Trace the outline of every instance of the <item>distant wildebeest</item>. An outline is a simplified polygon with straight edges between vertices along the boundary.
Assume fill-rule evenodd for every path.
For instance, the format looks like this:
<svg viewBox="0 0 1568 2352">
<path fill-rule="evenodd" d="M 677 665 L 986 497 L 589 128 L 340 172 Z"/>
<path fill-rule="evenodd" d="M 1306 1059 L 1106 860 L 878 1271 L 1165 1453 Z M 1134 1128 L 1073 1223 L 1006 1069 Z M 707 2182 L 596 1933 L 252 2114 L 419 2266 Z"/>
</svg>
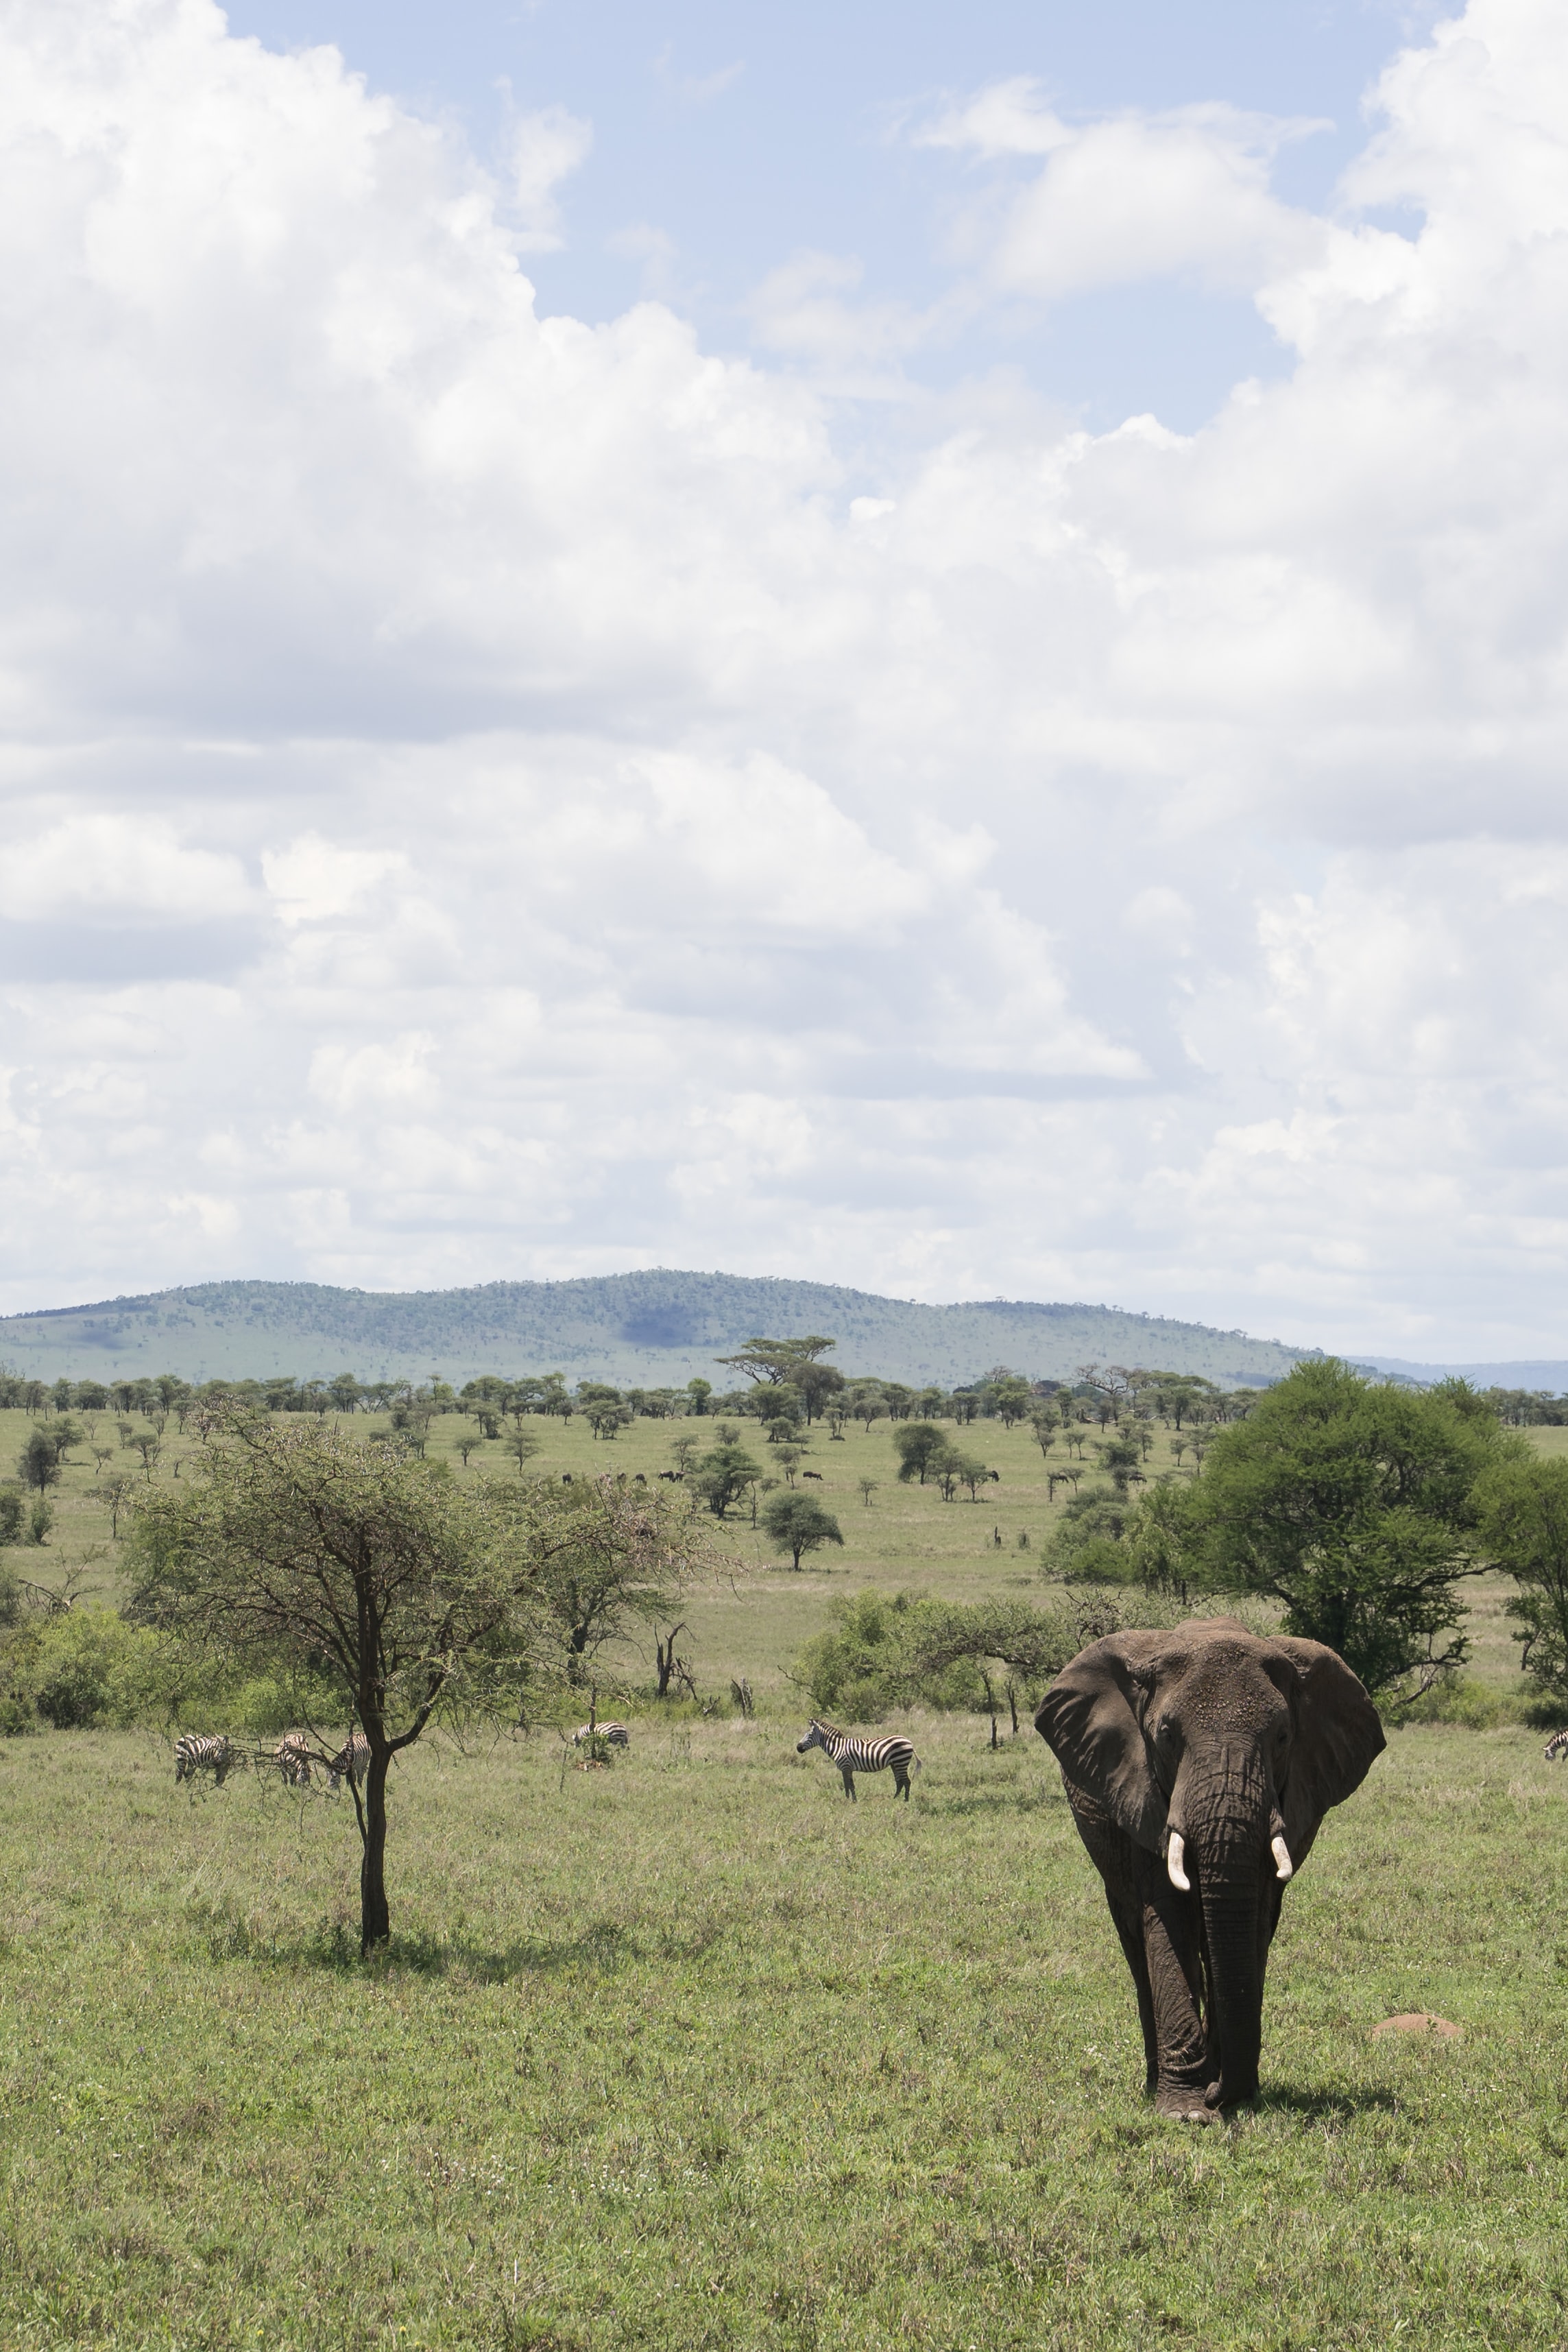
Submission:
<svg viewBox="0 0 1568 2352">
<path fill-rule="evenodd" d="M 818 1483 L 822 1483 L 822 1475 L 807 1470 L 801 1473 L 802 1478 L 812 1480 Z"/>
</svg>

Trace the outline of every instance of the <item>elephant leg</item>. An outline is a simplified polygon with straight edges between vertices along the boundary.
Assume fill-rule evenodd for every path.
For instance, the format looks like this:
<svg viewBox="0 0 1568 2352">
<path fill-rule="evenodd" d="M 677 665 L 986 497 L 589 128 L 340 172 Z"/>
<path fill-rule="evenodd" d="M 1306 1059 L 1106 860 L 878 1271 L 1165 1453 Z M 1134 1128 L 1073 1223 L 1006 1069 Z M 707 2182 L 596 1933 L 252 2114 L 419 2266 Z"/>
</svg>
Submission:
<svg viewBox="0 0 1568 2352">
<path fill-rule="evenodd" d="M 1172 2008 L 1168 1996 L 1162 2003 L 1152 1971 L 1146 1926 L 1145 1866 L 1150 1860 L 1094 1801 L 1070 1789 L 1070 1801 L 1080 1836 L 1101 1874 L 1112 1918 L 1134 1983 L 1145 2056 L 1145 2086 L 1149 2095 L 1157 2095 L 1166 2069 L 1162 2066 L 1162 2048 L 1169 2034 L 1162 2035 L 1162 2011 Z"/>
<path fill-rule="evenodd" d="M 1145 1946 L 1141 1914 L 1136 1907 L 1118 1899 L 1107 1887 L 1108 1906 L 1134 1986 L 1145 2056 L 1145 2093 L 1152 2097 L 1157 2090 L 1159 2069 L 1158 2048 L 1154 1998 Z"/>
<path fill-rule="evenodd" d="M 1196 1899 L 1172 1889 L 1158 1858 L 1135 1844 L 1092 1800 L 1072 1790 L 1069 1794 L 1078 1831 L 1104 1883 L 1109 1909 L 1134 1985 L 1145 2046 L 1146 2086 L 1161 2113 L 1184 2116 L 1204 2112 L 1205 2093 L 1218 2073 L 1208 2053 L 1203 2022 L 1200 1929 Z"/>
<path fill-rule="evenodd" d="M 1155 2107 L 1163 2114 L 1186 2116 L 1207 2113 L 1206 2094 L 1218 2077 L 1218 2059 L 1211 2053 L 1203 2014 L 1201 1943 L 1195 1899 L 1163 1886 L 1149 1888 L 1143 1909 L 1142 1937 L 1151 1990 L 1157 2053 L 1157 2078 L 1154 2087 Z"/>
</svg>

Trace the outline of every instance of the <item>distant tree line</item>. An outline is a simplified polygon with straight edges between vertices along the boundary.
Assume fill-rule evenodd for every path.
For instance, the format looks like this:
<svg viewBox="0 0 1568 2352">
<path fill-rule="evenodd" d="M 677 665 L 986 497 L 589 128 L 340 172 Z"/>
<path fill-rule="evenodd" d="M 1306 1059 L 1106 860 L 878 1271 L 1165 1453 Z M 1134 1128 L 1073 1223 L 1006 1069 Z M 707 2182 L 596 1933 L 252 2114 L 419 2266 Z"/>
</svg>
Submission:
<svg viewBox="0 0 1568 2352">
<path fill-rule="evenodd" d="M 682 1386 L 625 1387 L 590 1378 L 571 1386 L 560 1370 L 513 1378 L 486 1373 L 457 1388 L 440 1379 L 361 1381 L 350 1370 L 330 1378 L 216 1379 L 193 1384 L 172 1373 L 131 1379 L 41 1381 L 0 1368 L 0 1407 L 42 1415 L 86 1411 L 187 1415 L 196 1405 L 226 1402 L 271 1412 L 465 1414 L 492 1440 L 509 1418 L 583 1415 L 598 1436 L 611 1437 L 638 1418 L 749 1418 L 801 1428 L 826 1422 L 837 1435 L 847 1423 L 944 1419 L 960 1424 L 999 1419 L 1006 1427 L 1055 1414 L 1058 1426 L 1107 1424 L 1128 1412 L 1178 1427 L 1204 1420 L 1222 1423 L 1245 1414 L 1260 1392 L 1250 1388 L 1228 1393 L 1197 1375 L 1086 1364 L 1072 1381 L 1034 1380 L 1004 1365 L 951 1390 L 867 1375 L 848 1376 L 822 1360 L 837 1343 L 816 1336 L 785 1341 L 758 1338 L 717 1364 L 742 1375 L 743 1383 L 723 1391 L 697 1377 Z M 1505 1418 L 1552 1418 L 1544 1409 L 1525 1414 L 1522 1405 Z"/>
<path fill-rule="evenodd" d="M 487 1373 L 463 1384 L 333 1378 L 188 1383 L 177 1377 L 46 1383 L 0 1372 L 0 1402 L 35 1417 L 17 1469 L 35 1496 L 26 1532 L 41 1542 L 62 1463 L 81 1435 L 73 1414 L 141 1412 L 150 1428 L 120 1431 L 149 1480 L 168 1418 L 204 1429 L 235 1414 L 387 1414 L 401 1449 L 419 1459 L 437 1417 L 459 1415 L 473 1433 L 456 1441 L 463 1456 L 503 1438 L 521 1474 L 541 1442 L 528 1423 L 580 1415 L 605 1444 L 640 1418 L 704 1423 L 703 1434 L 675 1439 L 674 1476 L 716 1517 L 741 1509 L 799 1569 L 804 1555 L 843 1539 L 837 1520 L 795 1484 L 811 1428 L 824 1425 L 833 1441 L 888 1421 L 901 1479 L 975 1501 L 992 1478 L 976 1425 L 1028 1426 L 1042 1455 L 1049 1494 L 1071 1489 L 1047 1560 L 1071 1591 L 1134 1587 L 1186 1609 L 1246 1595 L 1275 1603 L 1287 1628 L 1337 1649 L 1375 1692 L 1406 1698 L 1466 1662 L 1461 1580 L 1493 1566 L 1512 1576 L 1523 1666 L 1546 1688 L 1568 1698 L 1568 1465 L 1531 1453 L 1522 1429 L 1568 1423 L 1568 1400 L 1539 1391 L 1376 1379 L 1329 1358 L 1307 1360 L 1277 1383 L 1227 1391 L 1199 1374 L 1086 1362 L 1071 1381 L 1033 1380 L 1004 1365 L 952 1390 L 842 1372 L 827 1360 L 836 1342 L 812 1335 L 785 1340 L 758 1336 L 716 1363 L 740 1381 L 724 1391 L 699 1377 L 676 1389 L 569 1381 L 559 1370 L 512 1379 Z M 0 1543 L 23 1535 L 24 1499 L 12 1496 Z M 1169 1467 L 1150 1470 L 1155 1425 L 1167 1432 Z M 761 1458 L 742 1434 L 747 1423 L 767 1439 Z M 868 1507 L 876 1481 L 860 1481 Z"/>
</svg>

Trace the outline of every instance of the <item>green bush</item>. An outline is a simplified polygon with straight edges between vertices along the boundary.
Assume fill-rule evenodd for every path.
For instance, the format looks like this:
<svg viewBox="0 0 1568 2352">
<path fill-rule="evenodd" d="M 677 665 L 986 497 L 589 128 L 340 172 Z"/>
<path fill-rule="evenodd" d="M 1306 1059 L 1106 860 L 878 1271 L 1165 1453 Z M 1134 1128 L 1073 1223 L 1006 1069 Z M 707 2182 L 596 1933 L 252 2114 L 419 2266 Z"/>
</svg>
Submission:
<svg viewBox="0 0 1568 2352">
<path fill-rule="evenodd" d="M 193 1700 L 202 1703 L 204 1724 L 211 1720 L 212 1727 L 260 1738 L 272 1738 L 304 1722 L 333 1727 L 340 1721 L 342 1702 L 326 1685 L 299 1685 L 277 1675 L 264 1675 L 246 1680 L 230 1694 L 197 1685 L 175 1699 L 174 1713 L 189 1711 Z"/>
<path fill-rule="evenodd" d="M 1110 1487 L 1094 1486 L 1069 1500 L 1047 1553 L 1051 1568 L 1064 1578 L 1114 1584 L 1137 1581 L 1137 1565 L 1124 1540 L 1137 1507 Z"/>
<path fill-rule="evenodd" d="M 1475 1729 L 1487 1729 L 1531 1722 L 1539 1709 L 1538 1695 L 1526 1688 L 1503 1691 L 1485 1685 L 1471 1675 L 1460 1672 L 1440 1675 L 1431 1689 L 1419 1697 L 1391 1709 L 1385 1701 L 1386 1718 L 1398 1724 L 1450 1724 Z"/>
<path fill-rule="evenodd" d="M 0 1545 L 16 1545 L 22 1539 L 24 1510 L 23 1496 L 19 1491 L 0 1489 Z"/>
<path fill-rule="evenodd" d="M 869 1590 L 829 1602 L 830 1627 L 805 1645 L 795 1671 L 818 1707 L 848 1722 L 875 1722 L 894 1707 L 917 1702 L 941 1711 L 982 1712 L 1009 1681 L 1022 1707 L 1080 1648 L 1122 1623 L 1120 1609 L 1107 1595 L 1090 1601 L 1062 1595 L 1039 1609 L 1020 1601 L 995 1601 L 965 1606 L 902 1592 L 890 1597 Z"/>
<path fill-rule="evenodd" d="M 163 1646 L 151 1631 L 130 1626 L 112 1610 L 85 1606 L 68 1610 L 47 1622 L 38 1640 L 33 1668 L 31 1697 L 38 1713 L 56 1728 L 86 1727 L 99 1724 L 126 1727 L 153 1711 L 166 1671 Z"/>
<path fill-rule="evenodd" d="M 38 1637 L 36 1624 L 13 1618 L 0 1635 L 0 1737 L 12 1738 L 37 1727 L 32 1693 Z"/>
<path fill-rule="evenodd" d="M 852 1596 L 834 1599 L 829 1605 L 830 1627 L 804 1645 L 795 1670 L 816 1706 L 853 1722 L 876 1722 L 906 1696 L 905 1640 L 907 1617 L 917 1603 L 905 1592 L 888 1598 L 872 1589 Z"/>
</svg>

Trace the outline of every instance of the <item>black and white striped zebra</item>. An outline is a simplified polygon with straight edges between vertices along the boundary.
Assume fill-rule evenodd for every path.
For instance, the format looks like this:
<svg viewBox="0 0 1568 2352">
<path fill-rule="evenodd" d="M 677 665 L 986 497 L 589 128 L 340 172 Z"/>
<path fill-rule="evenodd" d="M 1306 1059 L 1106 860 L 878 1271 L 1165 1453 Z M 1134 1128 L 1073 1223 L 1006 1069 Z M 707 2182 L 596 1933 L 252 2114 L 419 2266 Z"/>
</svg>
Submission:
<svg viewBox="0 0 1568 2352">
<path fill-rule="evenodd" d="M 840 1769 L 847 1799 L 858 1801 L 853 1780 L 856 1772 L 893 1769 L 895 1801 L 900 1794 L 908 1801 L 911 1772 L 922 1768 L 912 1740 L 900 1734 L 870 1740 L 847 1734 L 814 1717 L 807 1732 L 796 1745 L 799 1755 L 819 1747 Z"/>
<path fill-rule="evenodd" d="M 329 1769 L 329 1789 L 336 1793 L 346 1777 L 355 1787 L 366 1776 L 371 1754 L 369 1743 L 361 1732 L 357 1729 L 351 1731 L 343 1747 L 331 1760 Z"/>
<path fill-rule="evenodd" d="M 176 1744 L 176 1784 L 193 1779 L 199 1771 L 212 1770 L 215 1785 L 222 1786 L 226 1774 L 237 1759 L 236 1751 L 227 1736 L 186 1734 Z"/>
<path fill-rule="evenodd" d="M 311 1756 L 308 1740 L 301 1733 L 289 1733 L 279 1740 L 273 1753 L 273 1762 L 287 1785 L 296 1787 L 309 1787 L 312 1778 Z"/>
<path fill-rule="evenodd" d="M 1543 1752 L 1545 1760 L 1549 1762 L 1554 1761 L 1568 1752 L 1568 1727 L 1555 1733 L 1548 1742 Z"/>
<path fill-rule="evenodd" d="M 628 1749 L 632 1741 L 629 1727 L 621 1721 L 600 1722 L 594 1725 L 583 1724 L 571 1735 L 571 1745 L 576 1746 L 585 1744 L 593 1737 L 602 1738 L 612 1745 Z"/>
</svg>

